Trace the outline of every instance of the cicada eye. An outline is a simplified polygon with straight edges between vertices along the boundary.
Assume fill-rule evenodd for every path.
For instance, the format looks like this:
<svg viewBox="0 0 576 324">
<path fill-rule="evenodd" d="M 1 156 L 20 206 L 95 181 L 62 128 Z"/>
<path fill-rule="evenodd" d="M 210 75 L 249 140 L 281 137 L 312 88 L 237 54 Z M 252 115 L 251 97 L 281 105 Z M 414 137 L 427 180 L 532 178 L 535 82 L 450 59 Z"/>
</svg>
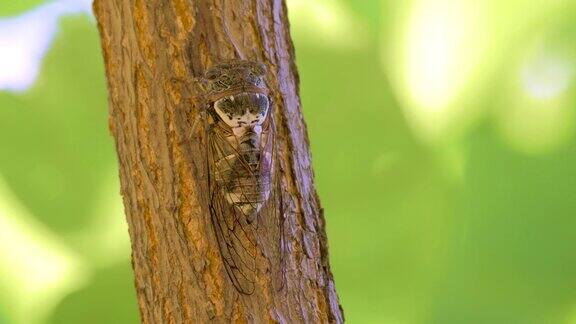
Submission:
<svg viewBox="0 0 576 324">
<path fill-rule="evenodd" d="M 258 105 L 263 108 L 263 109 L 268 110 L 270 103 L 268 97 L 265 95 L 261 95 L 259 96 L 258 97 Z"/>
<path fill-rule="evenodd" d="M 269 109 L 269 104 L 270 106 L 269 100 L 267 96 L 262 94 L 255 94 L 253 98 L 252 106 L 251 107 L 250 112 L 254 114 L 260 115 L 264 118 L 266 116 Z"/>
</svg>

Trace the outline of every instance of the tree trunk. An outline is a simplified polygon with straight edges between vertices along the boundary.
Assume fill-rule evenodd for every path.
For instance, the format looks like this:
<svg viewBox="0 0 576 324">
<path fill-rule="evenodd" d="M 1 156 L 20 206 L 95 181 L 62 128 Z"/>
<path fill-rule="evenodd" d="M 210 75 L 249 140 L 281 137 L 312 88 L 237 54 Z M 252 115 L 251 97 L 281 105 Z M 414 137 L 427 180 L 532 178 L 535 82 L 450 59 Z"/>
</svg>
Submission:
<svg viewBox="0 0 576 324">
<path fill-rule="evenodd" d="M 133 266 L 141 316 L 143 323 L 250 322 L 311 323 L 344 322 L 329 265 L 324 219 L 314 184 L 306 127 L 302 117 L 298 89 L 299 84 L 284 0 L 95 0 L 94 7 L 101 36 L 109 90 L 110 118 L 109 125 L 116 141 L 120 169 L 121 189 L 131 237 Z M 273 289 L 265 280 L 259 280 L 254 294 L 244 295 L 237 292 L 226 274 L 210 219 L 205 172 L 207 162 L 206 135 L 201 90 L 197 81 L 212 64 L 233 58 L 250 59 L 264 63 L 268 67 L 267 82 L 274 104 L 276 154 L 279 158 L 286 246 L 284 287 L 280 290 Z"/>
</svg>

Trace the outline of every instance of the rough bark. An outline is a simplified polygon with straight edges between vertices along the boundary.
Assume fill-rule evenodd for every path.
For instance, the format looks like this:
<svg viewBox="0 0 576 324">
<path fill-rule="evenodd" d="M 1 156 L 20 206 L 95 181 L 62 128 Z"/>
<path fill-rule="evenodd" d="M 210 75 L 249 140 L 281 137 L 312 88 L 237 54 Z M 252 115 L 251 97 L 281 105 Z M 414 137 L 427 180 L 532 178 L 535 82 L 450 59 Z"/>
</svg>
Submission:
<svg viewBox="0 0 576 324">
<path fill-rule="evenodd" d="M 115 138 L 120 170 L 121 188 L 132 244 L 132 253 L 135 281 L 142 321 L 148 323 L 260 322 L 309 323 L 343 322 L 343 318 L 329 265 L 324 219 L 314 184 L 306 127 L 302 117 L 298 89 L 299 84 L 284 0 L 95 0 L 94 7 L 100 32 L 109 89 L 110 128 Z M 211 65 L 232 58 L 252 59 L 265 63 L 269 71 L 267 79 L 274 103 L 274 119 L 277 125 L 276 146 L 280 168 L 284 207 L 286 240 L 288 244 L 285 287 L 277 292 L 264 277 L 253 295 L 239 295 L 230 282 L 223 267 L 208 212 L 205 175 L 206 157 L 206 139 L 201 90 L 197 81 Z"/>
</svg>

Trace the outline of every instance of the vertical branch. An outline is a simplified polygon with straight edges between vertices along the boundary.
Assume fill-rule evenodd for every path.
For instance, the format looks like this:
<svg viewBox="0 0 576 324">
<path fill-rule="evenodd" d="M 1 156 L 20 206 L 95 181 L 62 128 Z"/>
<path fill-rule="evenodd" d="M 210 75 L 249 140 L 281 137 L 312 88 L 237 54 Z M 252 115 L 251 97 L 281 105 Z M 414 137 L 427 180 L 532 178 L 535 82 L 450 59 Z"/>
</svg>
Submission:
<svg viewBox="0 0 576 324">
<path fill-rule="evenodd" d="M 100 32 L 109 90 L 110 128 L 115 138 L 120 170 L 121 188 L 132 244 L 135 281 L 142 319 L 146 323 L 178 323 L 219 321 L 303 323 L 343 322 L 343 318 L 329 266 L 323 214 L 314 185 L 306 127 L 302 117 L 298 90 L 299 82 L 294 59 L 294 48 L 290 37 L 286 6 L 283 0 L 236 1 L 232 0 L 95 0 L 94 7 Z M 269 69 L 268 83 L 273 101 L 277 128 L 276 153 L 280 158 L 281 190 L 283 194 L 287 255 L 285 264 L 286 282 L 284 289 L 277 291 L 263 280 L 257 282 L 255 293 L 249 296 L 239 295 L 230 283 L 223 266 L 211 226 L 206 194 L 205 168 L 206 162 L 206 142 L 199 88 L 195 81 L 213 64 L 232 58 L 251 59 L 265 63 Z"/>
</svg>

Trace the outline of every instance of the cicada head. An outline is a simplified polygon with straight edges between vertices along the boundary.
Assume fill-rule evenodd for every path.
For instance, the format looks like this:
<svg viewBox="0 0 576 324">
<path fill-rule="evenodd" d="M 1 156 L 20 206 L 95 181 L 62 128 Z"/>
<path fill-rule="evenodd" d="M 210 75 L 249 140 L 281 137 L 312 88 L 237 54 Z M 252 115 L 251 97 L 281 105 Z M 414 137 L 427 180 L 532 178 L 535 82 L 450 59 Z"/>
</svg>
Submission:
<svg viewBox="0 0 576 324">
<path fill-rule="evenodd" d="M 208 96 L 212 103 L 211 107 L 214 109 L 214 113 L 227 125 L 231 128 L 236 136 L 241 136 L 248 131 L 251 130 L 258 132 L 268 113 L 270 104 L 264 78 L 266 70 L 264 65 L 256 62 L 236 60 L 217 65 L 208 70 L 205 77 L 208 81 Z"/>
<path fill-rule="evenodd" d="M 208 92 L 212 95 L 244 87 L 253 87 L 266 89 L 264 77 L 266 73 L 266 68 L 262 63 L 245 60 L 232 60 L 227 62 L 218 64 L 210 68 L 206 73 L 206 78 L 209 82 Z"/>
</svg>

